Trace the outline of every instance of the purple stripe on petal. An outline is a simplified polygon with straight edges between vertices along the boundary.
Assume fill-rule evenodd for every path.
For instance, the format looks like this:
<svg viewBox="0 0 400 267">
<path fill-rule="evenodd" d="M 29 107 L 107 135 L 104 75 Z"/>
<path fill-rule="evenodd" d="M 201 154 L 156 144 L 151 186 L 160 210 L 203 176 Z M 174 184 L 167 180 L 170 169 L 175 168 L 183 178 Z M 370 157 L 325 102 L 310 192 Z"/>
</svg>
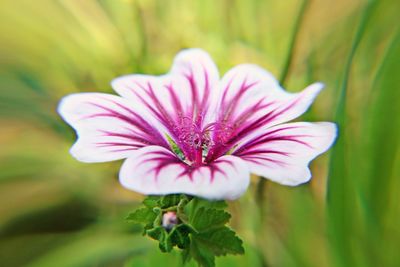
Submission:
<svg viewBox="0 0 400 267">
<path fill-rule="evenodd" d="M 209 100 L 211 91 L 209 76 L 209 74 L 207 71 L 206 67 L 203 65 L 202 65 L 204 77 L 205 86 L 201 104 L 199 108 L 201 116 L 205 115 L 203 113 L 207 110 L 209 106 L 208 105 Z M 197 123 L 199 123 L 198 121 Z"/>
<path fill-rule="evenodd" d="M 245 152 L 239 153 L 236 152 L 235 154 L 240 156 L 244 156 L 256 154 L 276 154 L 286 156 L 290 156 L 291 154 L 290 152 L 286 152 L 274 150 L 264 149 L 253 149 L 251 150 L 246 150 Z"/>
<path fill-rule="evenodd" d="M 266 157 L 251 155 L 253 156 L 249 156 L 243 157 L 244 160 L 249 161 L 255 163 L 259 165 L 263 165 L 264 166 L 269 162 L 277 165 L 278 166 L 283 167 L 286 165 L 287 165 L 284 161 L 280 161 L 278 160 Z"/>
<path fill-rule="evenodd" d="M 258 175 L 260 175 L 286 185 L 296 185 L 309 180 L 311 176 L 308 166 L 309 162 L 318 155 L 325 151 L 332 143 L 336 135 L 335 124 L 327 123 L 311 123 L 297 122 L 295 123 L 283 124 L 269 128 L 264 128 L 265 133 L 256 136 L 240 145 L 233 154 L 243 159 L 249 164 L 251 171 Z"/>
<path fill-rule="evenodd" d="M 218 71 L 215 65 L 209 56 L 203 51 L 195 49 L 179 53 L 176 57 L 170 72 L 166 75 L 158 77 L 142 75 L 131 75 L 119 78 L 113 81 L 112 86 L 120 95 L 132 100 L 136 104 L 141 106 L 142 110 L 149 113 L 162 127 L 178 146 L 188 160 L 199 163 L 199 152 L 201 155 L 201 149 L 192 145 L 188 145 L 195 136 L 201 136 L 206 135 L 202 131 L 204 125 L 211 123 L 211 104 L 215 105 L 213 92 L 218 92 L 217 84 L 219 79 Z M 187 131 L 193 123 L 195 131 Z M 180 130 L 184 128 L 184 133 Z"/>
<path fill-rule="evenodd" d="M 164 86 L 168 89 L 169 95 L 170 93 L 171 102 L 174 108 L 177 112 L 177 114 L 182 114 L 184 113 L 181 102 L 179 100 L 178 96 L 177 96 L 174 88 L 172 84 Z"/>
<path fill-rule="evenodd" d="M 128 101 L 120 97 L 106 94 L 96 93 L 80 93 L 66 96 L 60 104 L 59 111 L 62 116 L 76 131 L 78 136 L 78 140 L 71 149 L 71 154 L 81 161 L 88 162 L 96 162 L 109 161 L 128 157 L 132 151 L 147 145 L 158 145 L 169 149 L 169 145 L 161 133 L 160 129 L 155 127 L 149 120 L 147 114 L 141 114 L 141 109 L 133 105 Z"/>
<path fill-rule="evenodd" d="M 206 161 L 211 162 L 231 150 L 252 138 L 255 136 L 259 137 L 263 130 L 278 124 L 292 119 L 303 113 L 311 103 L 321 88 L 321 84 L 316 84 L 307 88 L 301 93 L 293 94 L 286 92 L 281 88 L 276 80 L 267 72 L 256 66 L 250 65 L 240 65 L 231 70 L 223 77 L 221 87 L 222 91 L 218 116 L 214 133 L 213 134 L 214 145 L 209 150 Z M 282 141 L 291 139 L 295 142 L 303 142 L 298 140 L 301 136 L 282 137 Z M 220 125 L 231 128 L 228 132 L 219 130 Z M 271 137 L 271 141 L 276 140 Z"/>
<path fill-rule="evenodd" d="M 199 106 L 199 102 L 198 90 L 196 82 L 195 83 L 193 75 L 193 71 L 190 66 L 189 69 L 189 74 L 184 74 L 184 76 L 188 81 L 190 85 L 191 95 L 191 100 L 192 106 L 191 104 L 192 109 L 191 113 L 194 114 L 195 114 L 196 110 Z"/>
<path fill-rule="evenodd" d="M 238 92 L 230 99 L 229 103 L 223 103 L 223 116 L 222 120 L 225 121 L 230 121 L 233 114 L 232 114 L 237 106 L 239 105 L 241 98 L 243 98 L 246 92 L 257 84 L 258 84 L 258 81 L 257 81 L 247 84 L 247 78 L 245 77 Z M 258 110 L 258 108 L 253 108 L 253 110 Z M 262 102 L 263 99 L 260 99 L 259 102 Z"/>
<path fill-rule="evenodd" d="M 126 108 L 123 110 L 129 111 L 130 116 L 125 115 L 108 107 L 95 103 L 89 102 L 86 104 L 89 104 L 108 112 L 109 113 L 97 113 L 81 117 L 81 119 L 89 119 L 101 117 L 108 117 L 117 119 L 122 121 L 137 128 L 142 131 L 145 136 L 146 137 L 142 137 L 142 141 L 144 141 L 144 144 L 158 144 L 168 148 L 168 146 L 165 141 L 158 132 L 145 121 L 140 117 L 132 111 Z M 120 135 L 120 137 L 125 134 L 120 133 L 116 135 L 110 134 L 109 135 L 117 136 Z M 136 138 L 133 134 L 130 139 Z M 107 131 L 102 130 L 103 133 L 107 133 Z"/>
<path fill-rule="evenodd" d="M 155 146 L 148 146 L 139 150 L 124 162 L 120 174 L 120 181 L 126 188 L 146 194 L 165 194 L 182 193 L 210 199 L 233 199 L 238 197 L 245 191 L 249 183 L 249 173 L 246 165 L 241 159 L 231 156 L 225 156 L 210 164 L 196 167 L 191 166 L 181 161 L 174 155 L 164 148 Z"/>
</svg>

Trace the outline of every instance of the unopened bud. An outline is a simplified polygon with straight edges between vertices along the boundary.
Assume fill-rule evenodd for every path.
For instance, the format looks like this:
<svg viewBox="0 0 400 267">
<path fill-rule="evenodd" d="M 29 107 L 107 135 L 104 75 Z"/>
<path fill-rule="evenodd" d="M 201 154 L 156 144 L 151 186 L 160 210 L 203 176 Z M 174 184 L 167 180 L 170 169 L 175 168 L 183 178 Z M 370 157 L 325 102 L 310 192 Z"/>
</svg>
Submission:
<svg viewBox="0 0 400 267">
<path fill-rule="evenodd" d="M 170 230 L 176 225 L 178 224 L 178 218 L 176 214 L 177 213 L 173 211 L 169 211 L 163 214 L 162 222 L 162 225 L 165 229 Z"/>
</svg>

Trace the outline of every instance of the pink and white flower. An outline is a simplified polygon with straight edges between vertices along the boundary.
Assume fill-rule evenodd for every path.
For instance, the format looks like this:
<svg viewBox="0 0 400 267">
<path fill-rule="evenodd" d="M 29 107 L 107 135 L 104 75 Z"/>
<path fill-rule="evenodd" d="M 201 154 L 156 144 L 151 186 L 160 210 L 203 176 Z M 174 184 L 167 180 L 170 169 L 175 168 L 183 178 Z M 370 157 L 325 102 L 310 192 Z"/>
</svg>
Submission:
<svg viewBox="0 0 400 267">
<path fill-rule="evenodd" d="M 154 76 L 134 74 L 121 77 L 112 81 L 112 86 L 119 96 L 100 93 L 78 93 L 64 97 L 59 105 L 58 111 L 66 122 L 76 130 L 78 137 L 70 152 L 74 157 L 83 162 L 103 162 L 127 158 L 120 169 L 120 182 L 124 187 L 145 194 L 161 194 L 184 193 L 211 199 L 235 199 L 244 193 L 249 184 L 250 172 L 262 176 L 281 184 L 293 186 L 309 181 L 311 174 L 307 164 L 330 147 L 336 136 L 336 125 L 329 122 L 319 122 L 315 123 L 301 122 L 286 123 L 305 112 L 323 87 L 321 83 L 312 84 L 299 93 L 287 93 L 270 73 L 255 65 L 245 64 L 234 67 L 221 78 L 213 61 L 207 53 L 199 49 L 189 49 L 178 53 L 169 73 L 162 76 Z"/>
</svg>

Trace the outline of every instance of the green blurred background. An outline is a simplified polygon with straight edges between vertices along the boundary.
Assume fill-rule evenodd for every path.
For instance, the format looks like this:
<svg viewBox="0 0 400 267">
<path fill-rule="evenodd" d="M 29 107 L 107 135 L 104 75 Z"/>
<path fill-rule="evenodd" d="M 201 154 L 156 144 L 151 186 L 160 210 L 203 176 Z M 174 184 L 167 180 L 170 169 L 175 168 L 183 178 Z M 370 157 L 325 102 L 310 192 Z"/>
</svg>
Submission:
<svg viewBox="0 0 400 267">
<path fill-rule="evenodd" d="M 400 64 L 399 1 L 324 0 L 308 1 L 293 0 L 277 1 L 204 0 L 190 1 L 180 0 L 160 1 L 112 0 L 17 1 L 1 0 L 0 5 L 0 128 L 0 266 L 66 266 L 180 266 L 179 254 L 165 255 L 158 251 L 156 243 L 141 236 L 139 228 L 124 221 L 124 217 L 139 204 L 143 196 L 123 189 L 116 179 L 121 162 L 83 165 L 67 153 L 75 138 L 74 132 L 56 114 L 56 105 L 63 95 L 81 91 L 98 91 L 111 93 L 110 79 L 128 73 L 162 74 L 168 70 L 174 56 L 182 48 L 201 47 L 210 53 L 223 73 L 236 64 L 247 62 L 259 64 L 277 76 L 289 91 L 298 91 L 314 81 L 322 81 L 327 85 L 310 110 L 299 119 L 313 121 L 336 121 L 340 127 L 340 136 L 333 150 L 312 162 L 313 181 L 293 189 L 269 182 L 261 183 L 255 176 L 248 192 L 240 199 L 229 204 L 233 217 L 230 225 L 237 230 L 246 244 L 246 255 L 217 259 L 217 266 L 289 266 L 333 267 L 400 266 L 400 101 Z"/>
</svg>

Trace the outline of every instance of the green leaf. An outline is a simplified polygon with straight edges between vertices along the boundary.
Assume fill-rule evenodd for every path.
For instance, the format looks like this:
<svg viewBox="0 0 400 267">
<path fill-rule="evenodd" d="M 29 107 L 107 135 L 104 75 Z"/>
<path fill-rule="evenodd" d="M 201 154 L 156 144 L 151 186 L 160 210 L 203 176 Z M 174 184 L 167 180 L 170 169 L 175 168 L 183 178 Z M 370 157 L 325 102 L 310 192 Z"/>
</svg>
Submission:
<svg viewBox="0 0 400 267">
<path fill-rule="evenodd" d="M 177 215 L 180 221 L 187 224 L 188 222 L 189 224 L 189 219 L 185 211 L 185 207 L 188 203 L 189 201 L 187 197 L 186 198 L 182 198 L 179 203 L 177 207 Z"/>
<path fill-rule="evenodd" d="M 213 252 L 209 249 L 207 245 L 205 245 L 197 239 L 193 238 L 192 238 L 191 242 L 190 251 L 190 257 L 191 257 L 202 267 L 215 267 L 215 257 Z"/>
<path fill-rule="evenodd" d="M 224 256 L 228 254 L 244 254 L 243 241 L 237 236 L 235 232 L 228 227 L 224 226 L 208 232 L 195 235 L 193 235 L 193 240 L 196 240 L 196 242 L 201 244 L 209 249 L 217 256 Z"/>
<path fill-rule="evenodd" d="M 150 196 L 143 200 L 144 207 L 140 208 L 129 215 L 127 219 L 134 222 L 144 224 L 144 234 L 159 242 L 159 247 L 162 252 L 171 252 L 175 246 L 182 250 L 182 259 L 184 264 L 193 258 L 200 266 L 207 267 L 215 267 L 215 257 L 230 254 L 243 254 L 244 250 L 242 246 L 242 242 L 236 235 L 234 231 L 224 225 L 232 218 L 230 214 L 224 210 L 228 205 L 223 201 L 210 201 L 182 194 L 173 194 L 164 196 Z M 169 211 L 176 212 L 180 222 L 170 230 L 168 230 L 162 226 L 162 218 L 164 213 Z"/>
<path fill-rule="evenodd" d="M 180 201 L 182 196 L 179 194 L 171 194 L 173 195 L 168 195 L 161 197 L 160 202 L 161 208 L 167 208 L 171 207 L 176 206 L 178 205 Z"/>
<path fill-rule="evenodd" d="M 157 226 L 159 227 L 156 227 L 146 231 L 147 235 L 152 238 L 159 241 L 159 247 L 162 252 L 169 252 L 171 251 L 173 247 L 170 236 L 169 235 L 167 231 L 161 226 Z"/>
<path fill-rule="evenodd" d="M 185 207 L 185 213 L 190 217 L 192 217 L 197 211 L 199 209 L 202 207 L 206 208 L 210 208 L 224 210 L 227 206 L 227 205 L 225 201 L 210 201 L 195 197 L 197 198 L 192 198 L 189 202 Z"/>
<path fill-rule="evenodd" d="M 199 232 L 209 231 L 209 230 L 222 227 L 223 226 L 228 222 L 231 217 L 232 216 L 228 213 L 222 210 L 221 210 L 202 207 L 195 212 L 193 216 L 191 216 L 190 221 L 191 225 Z"/>
<path fill-rule="evenodd" d="M 181 253 L 182 259 L 182 261 L 183 265 L 184 265 L 189 262 L 192 258 L 191 255 L 191 251 L 190 246 L 189 248 L 183 249 Z"/>
<path fill-rule="evenodd" d="M 172 245 L 175 246 L 175 244 L 178 248 L 183 249 L 189 248 L 190 244 L 189 232 L 190 233 L 192 232 L 190 228 L 186 225 L 184 223 L 173 228 L 169 234 L 171 239 Z"/>
<path fill-rule="evenodd" d="M 147 207 L 150 208 L 159 207 L 160 205 L 160 198 L 162 197 L 158 196 L 152 195 L 154 196 L 148 196 L 144 199 L 142 203 Z"/>
<path fill-rule="evenodd" d="M 159 226 L 154 228 L 153 228 L 146 231 L 147 235 L 152 238 L 156 240 L 161 240 L 165 237 L 163 237 L 166 232 L 166 231 L 163 227 Z"/>
<path fill-rule="evenodd" d="M 191 197 L 189 197 L 183 194 L 172 194 L 168 195 L 162 196 L 155 195 L 147 196 L 142 202 L 146 207 L 151 208 L 159 207 L 165 209 L 170 208 L 176 206 L 181 202 L 187 203 Z"/>
<path fill-rule="evenodd" d="M 136 210 L 128 215 L 126 218 L 126 220 L 127 220 L 134 223 L 145 224 L 149 224 L 154 222 L 154 221 L 157 217 L 157 213 L 152 209 L 145 207 L 146 208 L 141 208 Z"/>
<path fill-rule="evenodd" d="M 162 237 L 164 237 L 160 240 L 159 241 L 159 247 L 162 252 L 171 252 L 173 248 L 172 242 L 170 237 L 165 231 Z"/>
<path fill-rule="evenodd" d="M 227 203 L 224 201 L 223 200 L 219 201 L 212 201 L 200 198 L 195 198 L 194 201 L 195 205 L 196 203 L 197 208 L 203 207 L 219 209 L 224 209 L 228 207 Z"/>
</svg>

